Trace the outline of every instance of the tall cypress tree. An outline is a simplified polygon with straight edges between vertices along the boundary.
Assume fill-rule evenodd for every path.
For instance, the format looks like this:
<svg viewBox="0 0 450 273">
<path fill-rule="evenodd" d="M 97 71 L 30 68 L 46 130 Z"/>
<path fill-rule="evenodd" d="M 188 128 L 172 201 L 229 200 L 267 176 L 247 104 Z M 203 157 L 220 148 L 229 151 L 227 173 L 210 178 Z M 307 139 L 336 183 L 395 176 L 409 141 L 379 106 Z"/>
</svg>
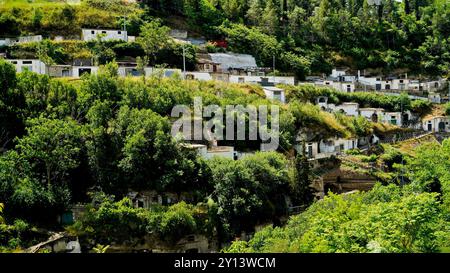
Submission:
<svg viewBox="0 0 450 273">
<path fill-rule="evenodd" d="M 302 144 L 302 149 L 301 153 L 297 152 L 295 159 L 295 178 L 297 183 L 296 188 L 296 192 L 298 201 L 303 205 L 308 205 L 312 203 L 314 198 L 312 190 L 310 186 L 312 181 L 311 178 L 311 167 L 306 154 L 306 145 L 304 140 Z"/>
</svg>

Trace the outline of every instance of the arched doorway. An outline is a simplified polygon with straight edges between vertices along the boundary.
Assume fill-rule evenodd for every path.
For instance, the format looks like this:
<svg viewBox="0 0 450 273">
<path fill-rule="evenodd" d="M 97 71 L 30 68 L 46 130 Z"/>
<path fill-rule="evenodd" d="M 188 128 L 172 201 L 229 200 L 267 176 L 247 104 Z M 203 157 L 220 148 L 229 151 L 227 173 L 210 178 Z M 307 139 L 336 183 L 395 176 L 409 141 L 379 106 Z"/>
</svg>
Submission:
<svg viewBox="0 0 450 273">
<path fill-rule="evenodd" d="M 439 132 L 445 132 L 445 122 L 439 122 L 438 129 L 439 127 Z"/>
<path fill-rule="evenodd" d="M 378 117 L 377 113 L 373 113 L 371 117 L 371 121 L 376 123 L 377 121 L 378 123 Z"/>
<path fill-rule="evenodd" d="M 408 113 L 404 113 L 402 116 L 402 125 L 407 126 L 409 123 L 409 117 Z"/>
</svg>

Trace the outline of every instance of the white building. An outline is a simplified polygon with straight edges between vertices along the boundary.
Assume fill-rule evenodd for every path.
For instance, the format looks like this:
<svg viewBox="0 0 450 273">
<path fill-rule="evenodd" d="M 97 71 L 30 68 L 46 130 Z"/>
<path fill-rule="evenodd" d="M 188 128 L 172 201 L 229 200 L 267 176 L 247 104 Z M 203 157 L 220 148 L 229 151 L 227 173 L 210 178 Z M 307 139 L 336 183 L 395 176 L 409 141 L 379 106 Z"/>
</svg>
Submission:
<svg viewBox="0 0 450 273">
<path fill-rule="evenodd" d="M 428 96 L 429 101 L 432 103 L 440 104 L 442 100 L 441 95 L 437 93 L 431 92 L 430 92 Z"/>
<path fill-rule="evenodd" d="M 400 91 L 404 90 L 408 90 L 409 88 L 410 79 L 404 78 L 406 79 L 393 79 L 390 81 L 390 85 L 388 89 L 386 85 L 384 89 L 389 90 L 389 89 L 396 90 L 400 90 Z"/>
<path fill-rule="evenodd" d="M 353 117 L 359 116 L 359 104 L 357 103 L 349 102 L 345 102 L 340 105 L 334 106 L 334 109 L 332 109 L 336 112 L 341 112 L 348 116 L 355 116 Z"/>
<path fill-rule="evenodd" d="M 410 86 L 409 84 L 410 89 L 416 91 L 420 91 L 435 92 L 443 88 L 446 81 L 445 79 L 438 79 L 440 80 L 428 81 L 423 82 L 416 80 L 411 81 Z"/>
<path fill-rule="evenodd" d="M 311 159 L 320 159 L 327 158 L 338 155 L 348 150 L 358 148 L 359 139 L 349 139 L 335 138 L 333 139 L 322 140 L 318 142 L 306 142 L 306 155 Z M 301 145 L 297 145 L 296 149 L 301 152 Z"/>
<path fill-rule="evenodd" d="M 402 124 L 402 113 L 400 112 L 384 112 L 382 115 L 382 117 L 381 122 L 388 123 L 394 125 L 401 126 Z"/>
<path fill-rule="evenodd" d="M 366 86 L 368 86 L 373 88 L 376 90 L 381 90 L 382 85 L 381 82 L 382 81 L 381 77 L 368 77 L 362 76 L 358 78 L 358 81 L 362 84 Z"/>
<path fill-rule="evenodd" d="M 7 61 L 14 65 L 18 73 L 23 72 L 26 70 L 40 74 L 47 74 L 47 68 L 45 64 L 41 61 L 36 59 L 9 59 L 5 60 Z"/>
<path fill-rule="evenodd" d="M 328 97 L 324 96 L 321 96 L 316 98 L 316 103 L 321 109 L 325 111 L 334 109 L 335 107 L 335 105 L 333 104 L 328 104 Z"/>
<path fill-rule="evenodd" d="M 235 75 L 230 75 L 228 80 L 232 83 L 250 83 L 266 85 L 268 84 L 273 85 L 282 84 L 291 85 L 295 85 L 295 77 L 281 76 L 255 76 Z"/>
<path fill-rule="evenodd" d="M 116 30 L 96 29 L 82 29 L 82 39 L 85 41 L 89 41 L 96 40 L 99 35 L 103 41 L 114 40 L 122 40 L 126 42 L 128 42 L 128 36 L 127 31 L 121 30 Z"/>
<path fill-rule="evenodd" d="M 98 73 L 99 67 L 97 66 L 73 66 L 72 69 L 72 77 L 78 78 L 86 74 L 96 75 Z"/>
<path fill-rule="evenodd" d="M 383 108 L 360 108 L 359 111 L 360 116 L 362 116 L 369 120 L 373 122 L 380 122 L 383 120 L 384 112 L 385 112 Z"/>
<path fill-rule="evenodd" d="M 276 100 L 279 101 L 284 104 L 286 103 L 285 92 L 283 89 L 275 87 L 265 86 L 263 88 L 265 94 L 268 99 Z"/>
<path fill-rule="evenodd" d="M 435 132 L 450 132 L 450 117 L 444 116 L 434 116 L 432 117 L 424 118 L 422 121 L 422 128 L 424 131 Z"/>
<path fill-rule="evenodd" d="M 152 68 L 147 70 L 146 71 L 146 76 L 168 77 L 172 77 L 176 75 L 182 77 L 183 73 L 181 69 L 170 69 L 162 68 L 164 69 L 158 68 Z"/>
<path fill-rule="evenodd" d="M 201 80 L 208 81 L 213 79 L 211 73 L 205 72 L 186 72 L 186 79 L 193 80 Z"/>
<path fill-rule="evenodd" d="M 331 77 L 337 78 L 341 76 L 345 76 L 347 71 L 347 69 L 341 69 L 335 68 L 332 70 Z"/>
<path fill-rule="evenodd" d="M 32 42 L 39 42 L 43 40 L 43 36 L 41 35 L 35 35 L 31 36 L 22 36 L 14 38 L 8 38 L 0 39 L 0 46 L 11 46 L 15 44 L 27 43 Z"/>
<path fill-rule="evenodd" d="M 240 154 L 241 158 L 244 155 L 237 152 L 235 152 L 234 147 L 228 146 L 214 146 L 210 148 L 209 149 L 206 145 L 200 144 L 182 144 L 183 147 L 197 151 L 198 155 L 203 158 L 207 160 L 209 160 L 215 157 L 219 157 L 226 158 L 233 160 L 236 160 L 239 156 Z"/>
<path fill-rule="evenodd" d="M 228 146 L 214 146 L 207 150 L 207 152 L 206 159 L 211 159 L 215 157 L 220 157 L 235 160 L 236 158 L 236 154 L 234 150 L 234 147 Z"/>
<path fill-rule="evenodd" d="M 353 82 L 345 81 L 341 81 L 333 80 L 327 79 L 329 80 L 323 80 L 315 81 L 315 83 L 314 84 L 318 86 L 325 86 L 330 87 L 342 92 L 348 92 L 346 93 L 354 92 L 356 88 L 355 83 Z"/>
<path fill-rule="evenodd" d="M 72 77 L 73 70 L 71 65 L 52 65 L 47 68 L 47 72 L 50 77 Z"/>
</svg>

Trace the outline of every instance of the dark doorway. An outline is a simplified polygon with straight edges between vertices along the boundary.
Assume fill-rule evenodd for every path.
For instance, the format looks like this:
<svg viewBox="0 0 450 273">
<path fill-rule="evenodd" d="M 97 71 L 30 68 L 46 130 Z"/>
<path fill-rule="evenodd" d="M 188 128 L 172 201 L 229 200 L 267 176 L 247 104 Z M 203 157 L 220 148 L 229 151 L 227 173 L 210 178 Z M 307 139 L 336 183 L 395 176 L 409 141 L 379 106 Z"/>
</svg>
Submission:
<svg viewBox="0 0 450 273">
<path fill-rule="evenodd" d="M 372 122 L 376 122 L 374 123 L 378 122 L 378 115 L 375 113 L 373 113 L 371 117 Z"/>
<path fill-rule="evenodd" d="M 80 68 L 79 71 L 79 75 L 80 77 L 84 75 L 85 74 L 91 74 L 91 69 L 89 68 Z"/>
<path fill-rule="evenodd" d="M 406 126 L 407 125 L 409 124 L 409 115 L 406 113 L 404 113 L 402 117 L 402 125 Z"/>
</svg>

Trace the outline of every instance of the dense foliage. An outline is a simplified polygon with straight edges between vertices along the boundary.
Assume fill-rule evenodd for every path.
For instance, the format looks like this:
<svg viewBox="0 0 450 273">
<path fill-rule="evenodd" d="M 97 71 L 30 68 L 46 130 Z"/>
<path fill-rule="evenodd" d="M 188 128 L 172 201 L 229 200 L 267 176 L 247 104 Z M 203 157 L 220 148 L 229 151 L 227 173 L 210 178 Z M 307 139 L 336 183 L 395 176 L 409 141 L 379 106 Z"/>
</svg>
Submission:
<svg viewBox="0 0 450 273">
<path fill-rule="evenodd" d="M 382 108 L 388 111 L 407 111 L 409 110 L 421 116 L 431 110 L 431 104 L 429 101 L 421 100 L 411 100 L 405 93 L 398 96 L 381 94 L 374 92 L 356 92 L 352 93 L 340 92 L 331 88 L 313 86 L 315 85 L 305 84 L 307 85 L 291 86 L 284 86 L 287 93 L 286 95 L 289 100 L 315 103 L 317 99 L 322 96 L 327 97 L 329 103 L 339 104 L 345 102 L 356 102 L 362 107 L 369 107 Z"/>
<path fill-rule="evenodd" d="M 328 73 L 333 66 L 348 66 L 354 69 L 382 69 L 385 73 L 409 71 L 414 74 L 437 76 L 448 74 L 450 60 L 449 51 L 449 23 L 450 6 L 446 0 L 382 0 L 379 6 L 372 5 L 366 0 L 319 0 L 309 1 L 301 0 L 269 1 L 255 0 L 191 0 L 141 1 L 140 7 L 136 4 L 126 4 L 120 0 L 98 1 L 82 1 L 81 5 L 51 4 L 35 7 L 33 5 L 16 7 L 8 5 L 0 9 L 0 35 L 5 37 L 33 33 L 52 38 L 58 35 L 74 38 L 80 35 L 81 28 L 122 28 L 124 24 L 131 35 L 146 34 L 141 28 L 151 29 L 148 24 L 154 24 L 156 16 L 163 19 L 164 23 L 175 28 L 186 28 L 196 35 L 202 34 L 209 40 L 226 40 L 230 51 L 253 54 L 261 66 L 272 67 L 274 57 L 279 71 L 293 73 L 302 78 L 309 73 Z M 113 51 L 117 54 L 127 47 L 132 51 L 138 49 L 136 44 L 119 46 L 103 51 L 98 51 L 106 57 L 113 57 Z M 170 49 L 167 56 L 157 62 L 172 64 L 176 61 L 171 56 L 181 53 L 175 49 Z"/>
<path fill-rule="evenodd" d="M 346 65 L 355 69 L 380 68 L 388 72 L 403 68 L 417 74 L 444 75 L 448 73 L 449 63 L 449 23 L 450 6 L 447 0 L 408 0 L 402 1 L 382 0 L 380 6 L 371 5 L 365 0 L 318 0 L 310 1 L 302 0 L 268 1 L 256 0 L 172 0 L 168 1 L 142 1 L 150 8 L 151 14 L 177 15 L 186 17 L 192 28 L 201 31 L 214 38 L 224 38 L 228 40 L 230 49 L 255 54 L 262 66 L 272 66 L 272 57 L 276 56 L 280 69 L 285 71 L 294 72 L 300 77 L 309 71 L 316 72 L 330 72 L 332 65 Z"/>
<path fill-rule="evenodd" d="M 119 244 L 131 240 L 141 241 L 146 236 L 154 236 L 159 239 L 168 243 L 174 243 L 183 237 L 194 233 L 201 234 L 207 232 L 203 216 L 205 213 L 204 209 L 195 207 L 182 202 L 169 207 L 156 207 L 151 210 L 133 207 L 129 199 L 124 199 L 114 203 L 110 198 L 105 198 L 99 205 L 91 204 L 80 220 L 70 227 L 69 231 L 85 239 L 92 240 L 90 244 L 109 244 L 114 241 Z"/>
<path fill-rule="evenodd" d="M 330 194 L 325 199 L 314 204 L 305 212 L 292 218 L 286 226 L 281 228 L 268 227 L 257 233 L 253 239 L 248 242 L 242 241 L 235 242 L 225 251 L 232 252 L 434 252 L 447 251 L 449 243 L 449 182 L 448 165 L 450 154 L 450 140 L 445 140 L 442 145 L 437 143 L 424 144 L 418 148 L 414 157 L 407 156 L 407 178 L 410 184 L 402 187 L 394 185 L 384 186 L 378 185 L 368 193 L 357 193 L 346 195 L 338 195 Z M 397 153 L 391 151 L 383 155 L 385 161 L 399 161 L 394 158 L 402 155 Z"/>
<path fill-rule="evenodd" d="M 330 195 L 320 202 L 314 204 L 305 212 L 298 216 L 292 218 L 284 228 L 267 228 L 257 233 L 253 239 L 248 242 L 236 242 L 229 248 L 228 252 L 355 252 L 436 252 L 439 245 L 437 237 L 442 228 L 439 224 L 442 220 L 436 195 L 427 193 L 417 194 L 393 185 L 388 187 L 378 186 L 368 193 L 357 193 L 349 195 Z"/>
</svg>

